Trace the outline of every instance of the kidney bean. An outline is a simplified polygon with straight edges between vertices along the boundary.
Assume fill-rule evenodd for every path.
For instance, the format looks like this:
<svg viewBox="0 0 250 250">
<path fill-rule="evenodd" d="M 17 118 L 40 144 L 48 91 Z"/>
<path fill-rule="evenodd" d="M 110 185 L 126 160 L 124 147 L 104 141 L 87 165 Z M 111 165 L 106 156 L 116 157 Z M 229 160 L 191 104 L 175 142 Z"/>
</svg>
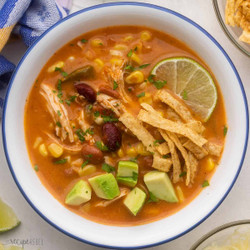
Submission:
<svg viewBox="0 0 250 250">
<path fill-rule="evenodd" d="M 74 85 L 78 93 L 86 98 L 86 100 L 90 102 L 90 103 L 94 103 L 96 100 L 96 93 L 94 89 L 88 85 L 84 83 L 80 82 L 81 83 L 77 83 Z"/>
<path fill-rule="evenodd" d="M 102 128 L 103 138 L 104 144 L 107 146 L 110 151 L 115 151 L 121 147 L 122 137 L 120 130 L 117 128 L 115 124 L 108 122 L 109 123 L 105 123 Z"/>
<path fill-rule="evenodd" d="M 103 85 L 105 86 L 100 86 L 99 91 L 100 93 L 104 93 L 104 94 L 108 95 L 117 99 L 120 97 L 119 93 L 115 90 L 112 89 L 108 86 L 107 86 Z"/>
<path fill-rule="evenodd" d="M 90 145 L 86 143 L 84 145 L 83 143 L 82 150 L 81 150 L 84 160 L 89 162 L 90 163 L 96 164 L 101 163 L 104 161 L 104 157 L 103 152 L 94 146 Z"/>
</svg>

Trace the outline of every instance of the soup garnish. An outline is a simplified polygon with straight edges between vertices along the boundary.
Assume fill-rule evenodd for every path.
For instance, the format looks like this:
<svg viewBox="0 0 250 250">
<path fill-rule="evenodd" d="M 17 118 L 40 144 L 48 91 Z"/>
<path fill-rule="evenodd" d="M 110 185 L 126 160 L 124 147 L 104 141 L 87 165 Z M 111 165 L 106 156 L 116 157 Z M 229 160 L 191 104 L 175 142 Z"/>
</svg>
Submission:
<svg viewBox="0 0 250 250">
<path fill-rule="evenodd" d="M 165 217 L 184 207 L 205 187 L 209 185 L 209 180 L 220 160 L 227 128 L 223 100 L 218 85 L 206 64 L 191 50 L 184 44 L 170 36 L 161 32 L 143 27 L 123 26 L 119 27 L 110 27 L 93 31 L 71 41 L 54 54 L 42 70 L 30 93 L 26 107 L 25 126 L 27 144 L 33 166 L 44 184 L 55 197 L 71 210 L 89 219 L 101 223 L 117 225 L 132 225 L 146 223 Z"/>
</svg>

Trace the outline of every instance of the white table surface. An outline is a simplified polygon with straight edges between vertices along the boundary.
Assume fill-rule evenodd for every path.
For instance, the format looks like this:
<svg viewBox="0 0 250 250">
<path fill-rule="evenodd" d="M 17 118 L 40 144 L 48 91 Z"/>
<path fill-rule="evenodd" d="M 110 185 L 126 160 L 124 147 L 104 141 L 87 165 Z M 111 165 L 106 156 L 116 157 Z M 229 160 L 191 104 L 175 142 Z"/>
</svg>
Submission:
<svg viewBox="0 0 250 250">
<path fill-rule="evenodd" d="M 33 210 L 22 196 L 13 180 L 8 167 L 3 150 L 2 143 L 0 145 L 0 195 L 7 203 L 11 205 L 22 222 L 21 226 L 10 232 L 0 235 L 0 242 L 6 243 L 11 242 L 22 242 L 26 243 L 25 250 L 34 250 L 38 249 L 45 250 L 58 250 L 101 249 L 80 242 L 71 238 L 56 230 L 46 222 L 37 214 Z M 249 167 L 250 153 L 247 152 L 243 167 L 235 185 L 228 196 L 220 206 L 207 220 L 190 232 L 183 236 L 171 242 L 151 249 L 185 250 L 190 248 L 193 243 L 210 230 L 225 223 L 242 219 L 250 219 L 250 200 L 248 195 L 250 194 L 250 171 Z M 138 1 L 141 2 L 148 2 L 166 7 L 178 12 L 192 19 L 204 28 L 219 42 L 229 55 L 236 67 L 243 82 L 248 99 L 250 100 L 250 58 L 242 54 L 229 40 L 223 32 L 216 18 L 212 4 L 212 0 L 152 0 L 150 1 Z M 25 46 L 19 42 L 9 44 L 2 53 L 16 64 L 25 50 Z M 90 0 L 75 0 L 72 9 L 74 11 L 84 6 L 86 7 L 108 1 Z M 0 141 L 2 141 L 2 136 L 0 136 Z"/>
</svg>

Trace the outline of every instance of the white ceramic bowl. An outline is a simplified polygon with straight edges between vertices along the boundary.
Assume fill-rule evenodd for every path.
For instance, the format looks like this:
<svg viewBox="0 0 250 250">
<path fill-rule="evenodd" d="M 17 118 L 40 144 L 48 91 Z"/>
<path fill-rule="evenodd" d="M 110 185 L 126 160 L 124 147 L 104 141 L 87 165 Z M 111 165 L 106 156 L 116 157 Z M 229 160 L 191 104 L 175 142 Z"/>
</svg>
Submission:
<svg viewBox="0 0 250 250">
<path fill-rule="evenodd" d="M 132 248 L 150 246 L 166 242 L 181 236 L 201 223 L 216 209 L 226 196 L 232 187 L 240 171 L 245 154 L 248 137 L 248 112 L 246 96 L 239 76 L 231 60 L 219 44 L 205 30 L 184 16 L 167 9 L 147 4 L 137 3 L 110 3 L 89 8 L 78 12 L 62 20 L 46 32 L 27 52 L 19 64 L 12 78 L 8 91 L 4 109 L 3 124 L 3 136 L 5 152 L 10 169 L 18 187 L 31 206 L 49 223 L 66 234 L 77 239 L 94 245 L 119 248 Z M 183 41 L 200 55 L 210 67 L 220 85 L 224 98 L 229 129 L 226 140 L 225 148 L 221 162 L 211 180 L 210 186 L 204 189 L 198 197 L 182 210 L 164 219 L 149 224 L 131 227 L 121 227 L 101 225 L 85 219 L 71 212 L 58 202 L 41 183 L 31 165 L 26 147 L 24 133 L 24 111 L 25 101 L 36 78 L 43 66 L 53 54 L 57 50 L 72 39 L 88 31 L 112 25 L 143 25 L 164 31 Z"/>
</svg>

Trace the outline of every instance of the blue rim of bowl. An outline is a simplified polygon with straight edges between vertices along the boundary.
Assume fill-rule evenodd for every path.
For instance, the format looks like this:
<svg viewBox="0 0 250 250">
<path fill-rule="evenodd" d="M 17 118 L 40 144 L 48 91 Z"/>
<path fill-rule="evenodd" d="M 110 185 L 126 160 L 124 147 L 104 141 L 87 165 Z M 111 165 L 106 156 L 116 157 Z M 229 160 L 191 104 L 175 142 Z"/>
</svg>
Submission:
<svg viewBox="0 0 250 250">
<path fill-rule="evenodd" d="M 155 246 L 169 242 L 182 236 L 192 230 L 199 225 L 209 217 L 219 206 L 225 199 L 232 188 L 241 170 L 242 166 L 245 156 L 247 148 L 248 137 L 249 131 L 249 116 L 248 109 L 247 100 L 243 85 L 241 81 L 240 77 L 233 63 L 230 58 L 225 51 L 221 46 L 209 33 L 196 23 L 188 18 L 176 12 L 166 8 L 159 6 L 146 3 L 130 2 L 119 2 L 115 3 L 108 3 L 92 6 L 78 11 L 66 17 L 55 24 L 42 34 L 26 52 L 18 64 L 16 69 L 13 74 L 11 79 L 9 85 L 6 95 L 3 111 L 3 123 L 2 127 L 3 143 L 5 153 L 9 168 L 16 184 L 22 194 L 26 200 L 35 211 L 46 221 L 55 228 L 68 236 L 85 243 L 96 246 L 105 248 L 114 249 L 135 249 L 146 248 Z M 244 101 L 245 106 L 246 120 L 246 134 L 244 148 L 238 170 L 233 181 L 228 189 L 224 195 L 215 207 L 205 216 L 198 222 L 189 228 L 175 236 L 159 242 L 146 245 L 130 247 L 123 247 L 119 246 L 105 245 L 93 242 L 88 241 L 84 239 L 78 237 L 66 231 L 55 224 L 44 215 L 38 209 L 27 196 L 19 183 L 12 166 L 8 153 L 5 131 L 5 127 L 6 109 L 7 107 L 9 94 L 17 73 L 23 62 L 33 48 L 45 35 L 57 26 L 69 19 L 79 14 L 93 10 L 103 8 L 115 6 L 124 6 L 122 5 L 137 6 L 145 7 L 162 11 L 173 15 L 187 22 L 197 28 L 209 38 L 220 50 L 223 53 L 235 74 L 239 83 Z"/>
</svg>

